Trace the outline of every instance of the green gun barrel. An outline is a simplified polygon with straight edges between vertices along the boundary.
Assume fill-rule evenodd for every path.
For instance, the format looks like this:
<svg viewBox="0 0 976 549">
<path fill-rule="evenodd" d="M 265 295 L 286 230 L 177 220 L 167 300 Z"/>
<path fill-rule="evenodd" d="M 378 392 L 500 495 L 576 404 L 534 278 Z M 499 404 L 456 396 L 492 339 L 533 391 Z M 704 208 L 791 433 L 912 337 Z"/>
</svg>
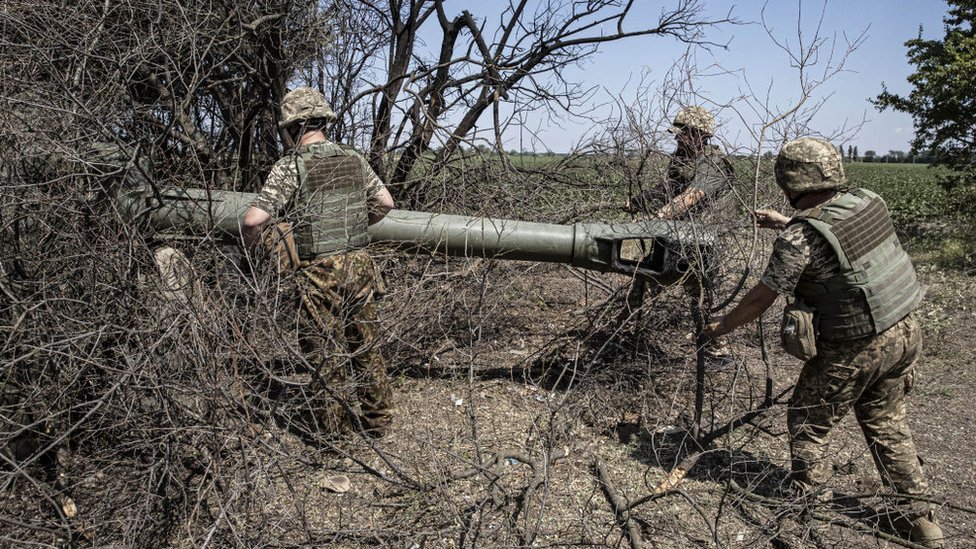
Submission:
<svg viewBox="0 0 976 549">
<path fill-rule="evenodd" d="M 395 244 L 414 252 L 568 264 L 585 269 L 626 274 L 668 283 L 682 277 L 692 263 L 707 266 L 716 242 L 714 233 L 688 222 L 656 220 L 639 223 L 580 223 L 566 225 L 398 210 L 393 210 L 381 221 L 368 227 L 371 241 Z M 201 236 L 211 235 L 239 241 L 241 217 L 256 196 L 252 193 L 163 187 L 154 192 L 142 187 L 121 194 L 118 201 L 121 209 L 130 219 L 147 221 L 149 226 L 158 231 Z"/>
<path fill-rule="evenodd" d="M 398 210 L 393 210 L 381 221 L 369 227 L 371 241 L 398 243 L 404 247 L 456 256 L 475 257 L 560 263 L 591 270 L 629 274 L 651 279 L 664 283 L 678 279 L 687 271 L 691 262 L 708 262 L 715 244 L 715 234 L 686 222 L 657 220 L 640 223 L 580 223 L 565 225 Z"/>
</svg>

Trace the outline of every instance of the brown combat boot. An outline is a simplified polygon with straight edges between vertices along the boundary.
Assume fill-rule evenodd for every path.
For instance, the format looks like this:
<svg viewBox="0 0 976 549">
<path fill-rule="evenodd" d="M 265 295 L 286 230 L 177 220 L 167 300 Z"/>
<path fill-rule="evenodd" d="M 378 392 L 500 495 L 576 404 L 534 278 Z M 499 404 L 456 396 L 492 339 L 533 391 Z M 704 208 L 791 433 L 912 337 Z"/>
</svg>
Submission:
<svg viewBox="0 0 976 549">
<path fill-rule="evenodd" d="M 925 517 L 917 517 L 912 523 L 912 525 L 907 534 L 908 540 L 928 548 L 941 548 L 945 547 L 945 541 L 943 533 L 940 527 L 934 522 Z"/>
<path fill-rule="evenodd" d="M 896 533 L 901 537 L 919 545 L 929 548 L 941 549 L 945 547 L 945 540 L 942 530 L 934 520 L 934 513 L 930 512 L 925 515 L 912 517 L 900 515 L 892 520 L 892 524 Z"/>
</svg>

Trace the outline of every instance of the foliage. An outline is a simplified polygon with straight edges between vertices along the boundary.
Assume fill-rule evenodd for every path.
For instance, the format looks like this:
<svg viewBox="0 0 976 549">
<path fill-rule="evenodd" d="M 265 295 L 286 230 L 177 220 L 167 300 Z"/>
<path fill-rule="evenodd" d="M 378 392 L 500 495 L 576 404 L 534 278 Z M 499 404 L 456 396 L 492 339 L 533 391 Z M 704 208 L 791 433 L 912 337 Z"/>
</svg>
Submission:
<svg viewBox="0 0 976 549">
<path fill-rule="evenodd" d="M 886 89 L 873 101 L 880 110 L 889 108 L 913 115 L 916 133 L 913 142 L 913 150 L 933 149 L 938 162 L 962 171 L 972 181 L 976 151 L 976 35 L 972 26 L 976 19 L 976 5 L 970 0 L 949 0 L 950 8 L 945 18 L 945 36 L 940 40 L 925 40 L 920 36 L 906 42 L 908 59 L 915 67 L 915 72 L 907 78 L 913 90 L 906 96 L 891 93 Z"/>
<path fill-rule="evenodd" d="M 950 219 L 955 216 L 955 205 L 950 199 L 950 193 L 938 183 L 946 171 L 919 164 L 849 163 L 845 163 L 845 171 L 849 182 L 853 185 L 866 188 L 879 193 L 886 201 L 896 224 L 900 226 Z"/>
<path fill-rule="evenodd" d="M 334 103 L 342 120 L 332 129 L 334 139 L 368 146 L 371 163 L 401 203 L 419 209 L 426 205 L 430 179 L 460 147 L 488 147 L 504 150 L 502 134 L 525 119 L 527 112 L 540 111 L 571 115 L 583 109 L 592 90 L 567 78 L 568 69 L 588 59 L 602 43 L 656 36 L 693 44 L 707 43 L 702 31 L 732 19 L 706 16 L 701 0 L 685 0 L 663 8 L 656 18 L 639 17 L 632 9 L 634 3 L 616 0 L 479 3 L 476 8 L 460 9 L 443 0 L 393 1 L 342 0 L 337 3 L 337 40 L 316 65 L 303 75 L 309 85 L 318 85 Z M 434 162 L 422 162 L 427 152 L 434 152 Z M 417 163 L 423 163 L 427 169 L 418 176 Z"/>
</svg>

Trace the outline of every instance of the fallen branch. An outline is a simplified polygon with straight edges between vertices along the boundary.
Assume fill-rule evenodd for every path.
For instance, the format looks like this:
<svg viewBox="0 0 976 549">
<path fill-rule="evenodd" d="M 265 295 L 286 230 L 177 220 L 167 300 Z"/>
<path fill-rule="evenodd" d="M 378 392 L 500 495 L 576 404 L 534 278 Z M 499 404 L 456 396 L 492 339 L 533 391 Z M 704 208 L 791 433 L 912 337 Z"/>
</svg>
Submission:
<svg viewBox="0 0 976 549">
<path fill-rule="evenodd" d="M 841 526 L 862 534 L 866 534 L 911 549 L 925 549 L 925 546 L 910 541 L 878 529 L 869 527 L 857 522 L 843 519 L 837 515 L 807 508 L 805 514 L 812 519 L 829 524 Z M 769 506 L 775 506 L 782 505 L 787 502 L 773 498 L 764 497 L 744 489 L 733 480 L 729 479 L 729 488 L 744 498 L 754 502 Z"/>
<path fill-rule="evenodd" d="M 616 521 L 626 531 L 633 549 L 643 549 L 643 542 L 639 527 L 632 519 L 630 513 L 630 507 L 617 492 L 612 484 L 604 462 L 599 456 L 597 456 L 595 466 L 603 489 L 613 509 Z"/>
</svg>

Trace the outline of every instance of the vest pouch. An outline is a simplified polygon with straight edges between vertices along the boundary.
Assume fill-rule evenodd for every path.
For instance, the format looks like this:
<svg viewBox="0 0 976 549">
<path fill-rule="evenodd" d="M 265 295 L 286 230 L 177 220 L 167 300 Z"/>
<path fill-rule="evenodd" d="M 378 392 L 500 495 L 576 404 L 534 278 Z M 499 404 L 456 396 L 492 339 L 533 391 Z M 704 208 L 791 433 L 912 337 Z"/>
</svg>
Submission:
<svg viewBox="0 0 976 549">
<path fill-rule="evenodd" d="M 781 327 L 781 340 L 784 350 L 789 354 L 805 362 L 817 356 L 815 321 L 814 320 L 815 309 L 806 305 L 802 300 L 796 299 L 784 309 Z"/>
</svg>

